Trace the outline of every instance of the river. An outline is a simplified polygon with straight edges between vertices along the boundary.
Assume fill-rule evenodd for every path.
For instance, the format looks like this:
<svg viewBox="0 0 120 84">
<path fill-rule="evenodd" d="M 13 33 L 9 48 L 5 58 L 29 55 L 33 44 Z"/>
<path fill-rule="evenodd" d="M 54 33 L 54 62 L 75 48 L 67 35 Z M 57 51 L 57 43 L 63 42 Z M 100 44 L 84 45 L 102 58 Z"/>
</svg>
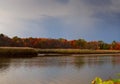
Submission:
<svg viewBox="0 0 120 84">
<path fill-rule="evenodd" d="M 49 57 L 49 56 L 40 57 L 26 58 L 0 58 L 0 84 L 91 84 L 91 82 L 96 76 L 99 77 L 100 77 L 105 80 L 112 78 L 118 78 L 117 73 L 120 73 L 120 56 L 99 56 L 95 55 L 91 56 L 88 55 L 84 56 L 53 56 Z"/>
</svg>

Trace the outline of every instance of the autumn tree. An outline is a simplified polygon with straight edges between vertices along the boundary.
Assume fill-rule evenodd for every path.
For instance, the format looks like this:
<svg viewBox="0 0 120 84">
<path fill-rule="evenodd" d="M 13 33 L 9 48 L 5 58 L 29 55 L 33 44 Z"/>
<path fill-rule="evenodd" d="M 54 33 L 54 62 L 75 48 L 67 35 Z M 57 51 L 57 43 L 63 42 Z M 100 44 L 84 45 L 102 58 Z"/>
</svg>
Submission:
<svg viewBox="0 0 120 84">
<path fill-rule="evenodd" d="M 87 43 L 87 49 L 91 49 L 96 50 L 100 49 L 98 41 L 91 41 Z"/>
<path fill-rule="evenodd" d="M 49 49 L 56 48 L 61 48 L 68 49 L 66 48 L 79 49 L 92 49 L 96 50 L 100 49 L 103 50 L 101 49 L 108 50 L 108 49 L 115 50 L 120 50 L 120 42 L 113 41 L 111 44 L 106 43 L 103 41 L 93 41 L 87 42 L 87 41 L 83 39 L 73 40 L 69 40 L 62 38 L 57 39 L 47 38 L 31 38 L 33 37 L 27 38 L 21 38 L 16 36 L 12 38 L 10 38 L 7 36 L 3 34 L 0 34 L 0 46 L 4 46 L 2 47 L 6 46 L 21 47 L 28 47 L 39 48 L 43 48 L 41 49 L 46 48 L 51 48 Z"/>
<path fill-rule="evenodd" d="M 0 34 L 0 46 L 4 46 L 2 47 L 7 46 L 12 46 L 13 42 L 12 43 L 12 39 L 7 36 L 3 34 Z"/>
</svg>

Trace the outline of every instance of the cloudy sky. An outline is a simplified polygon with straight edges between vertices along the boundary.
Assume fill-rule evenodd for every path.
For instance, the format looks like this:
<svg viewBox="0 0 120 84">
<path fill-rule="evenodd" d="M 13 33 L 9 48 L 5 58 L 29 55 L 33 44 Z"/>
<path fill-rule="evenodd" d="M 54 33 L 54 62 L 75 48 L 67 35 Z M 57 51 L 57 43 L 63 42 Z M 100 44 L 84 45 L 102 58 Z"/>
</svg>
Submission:
<svg viewBox="0 0 120 84">
<path fill-rule="evenodd" d="M 83 38 L 88 41 L 93 40 L 102 40 L 106 42 L 112 42 L 113 40 L 120 41 L 120 0 L 0 0 L 0 33 L 3 33 L 11 37 L 15 36 L 24 37 L 36 37 L 55 38 L 64 38 L 69 40 L 72 39 L 76 39 Z"/>
</svg>

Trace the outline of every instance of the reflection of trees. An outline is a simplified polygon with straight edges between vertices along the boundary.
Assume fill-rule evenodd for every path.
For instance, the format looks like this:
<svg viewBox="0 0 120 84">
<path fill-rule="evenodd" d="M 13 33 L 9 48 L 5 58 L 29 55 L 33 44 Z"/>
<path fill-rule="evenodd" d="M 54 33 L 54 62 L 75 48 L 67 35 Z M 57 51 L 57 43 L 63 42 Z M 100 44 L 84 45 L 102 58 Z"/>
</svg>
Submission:
<svg viewBox="0 0 120 84">
<path fill-rule="evenodd" d="M 85 62 L 84 57 L 74 57 L 74 63 L 75 67 L 80 68 L 85 65 Z"/>
<path fill-rule="evenodd" d="M 8 70 L 8 69 L 10 65 L 10 59 L 8 58 L 0 58 L 0 73 Z"/>
<path fill-rule="evenodd" d="M 109 57 L 105 56 L 90 56 L 87 55 L 83 56 L 68 56 L 52 57 L 42 57 L 26 58 L 1 58 L 0 61 L 0 72 L 5 71 L 3 70 L 8 70 L 9 66 L 15 67 L 15 68 L 23 66 L 22 67 L 34 68 L 32 67 L 62 67 L 73 66 L 79 68 L 79 69 L 83 67 L 84 66 L 93 67 L 91 66 L 95 67 L 93 66 L 99 66 L 103 65 L 107 63 L 111 63 L 115 65 L 120 64 L 120 57 L 116 56 L 112 57 L 108 56 Z"/>
<path fill-rule="evenodd" d="M 114 65 L 119 65 L 120 63 L 120 56 L 115 55 L 117 56 L 112 56 L 112 59 L 111 60 L 113 65 L 116 66 Z"/>
<path fill-rule="evenodd" d="M 97 56 L 90 56 L 86 58 L 87 63 L 88 61 L 88 66 L 92 66 L 93 65 L 98 66 L 103 65 L 106 61 L 107 60 L 103 57 Z"/>
<path fill-rule="evenodd" d="M 15 67 L 19 67 L 22 66 L 31 68 L 34 67 L 64 67 L 73 65 L 78 68 L 82 67 L 85 63 L 84 60 L 84 58 L 82 57 L 74 57 L 66 56 L 63 56 L 59 57 L 42 57 L 28 58 L 24 59 L 26 58 L 23 58 L 19 59 L 21 58 L 17 59 L 11 59 L 11 65 Z"/>
<path fill-rule="evenodd" d="M 67 64 L 67 58 L 59 57 L 35 57 L 33 58 L 17 58 L 19 59 L 15 58 L 17 59 L 12 59 L 11 61 L 11 65 L 15 67 L 20 67 L 20 66 L 32 68 L 33 67 L 65 67 Z"/>
<path fill-rule="evenodd" d="M 73 65 L 74 66 L 78 68 L 80 68 L 86 65 L 91 66 L 99 66 L 105 64 L 105 63 L 110 61 L 108 61 L 109 59 L 105 57 L 95 56 L 72 56 L 74 57 L 66 56 L 62 56 L 60 57 L 40 57 L 36 58 L 35 56 L 35 58 L 21 59 L 15 59 L 17 60 L 15 64 L 12 62 L 12 66 L 13 65 L 16 67 L 22 66 L 29 67 L 29 68 L 32 67 L 64 67 Z"/>
<path fill-rule="evenodd" d="M 106 60 L 108 59 L 103 57 L 97 56 L 90 56 L 86 55 L 84 56 L 79 56 L 81 57 L 77 56 L 79 57 L 74 57 L 74 65 L 78 68 L 80 68 L 85 65 L 92 66 L 98 66 L 102 65 L 107 62 Z"/>
</svg>

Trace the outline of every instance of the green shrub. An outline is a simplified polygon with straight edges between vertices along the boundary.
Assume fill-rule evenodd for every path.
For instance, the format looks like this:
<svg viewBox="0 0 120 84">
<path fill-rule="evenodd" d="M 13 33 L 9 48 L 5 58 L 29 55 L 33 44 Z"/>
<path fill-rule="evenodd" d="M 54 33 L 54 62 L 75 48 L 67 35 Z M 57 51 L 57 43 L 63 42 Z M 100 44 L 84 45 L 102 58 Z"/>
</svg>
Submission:
<svg viewBox="0 0 120 84">
<path fill-rule="evenodd" d="M 92 81 L 92 84 L 120 84 L 120 79 L 116 79 L 103 81 L 101 78 L 97 77 Z"/>
</svg>

